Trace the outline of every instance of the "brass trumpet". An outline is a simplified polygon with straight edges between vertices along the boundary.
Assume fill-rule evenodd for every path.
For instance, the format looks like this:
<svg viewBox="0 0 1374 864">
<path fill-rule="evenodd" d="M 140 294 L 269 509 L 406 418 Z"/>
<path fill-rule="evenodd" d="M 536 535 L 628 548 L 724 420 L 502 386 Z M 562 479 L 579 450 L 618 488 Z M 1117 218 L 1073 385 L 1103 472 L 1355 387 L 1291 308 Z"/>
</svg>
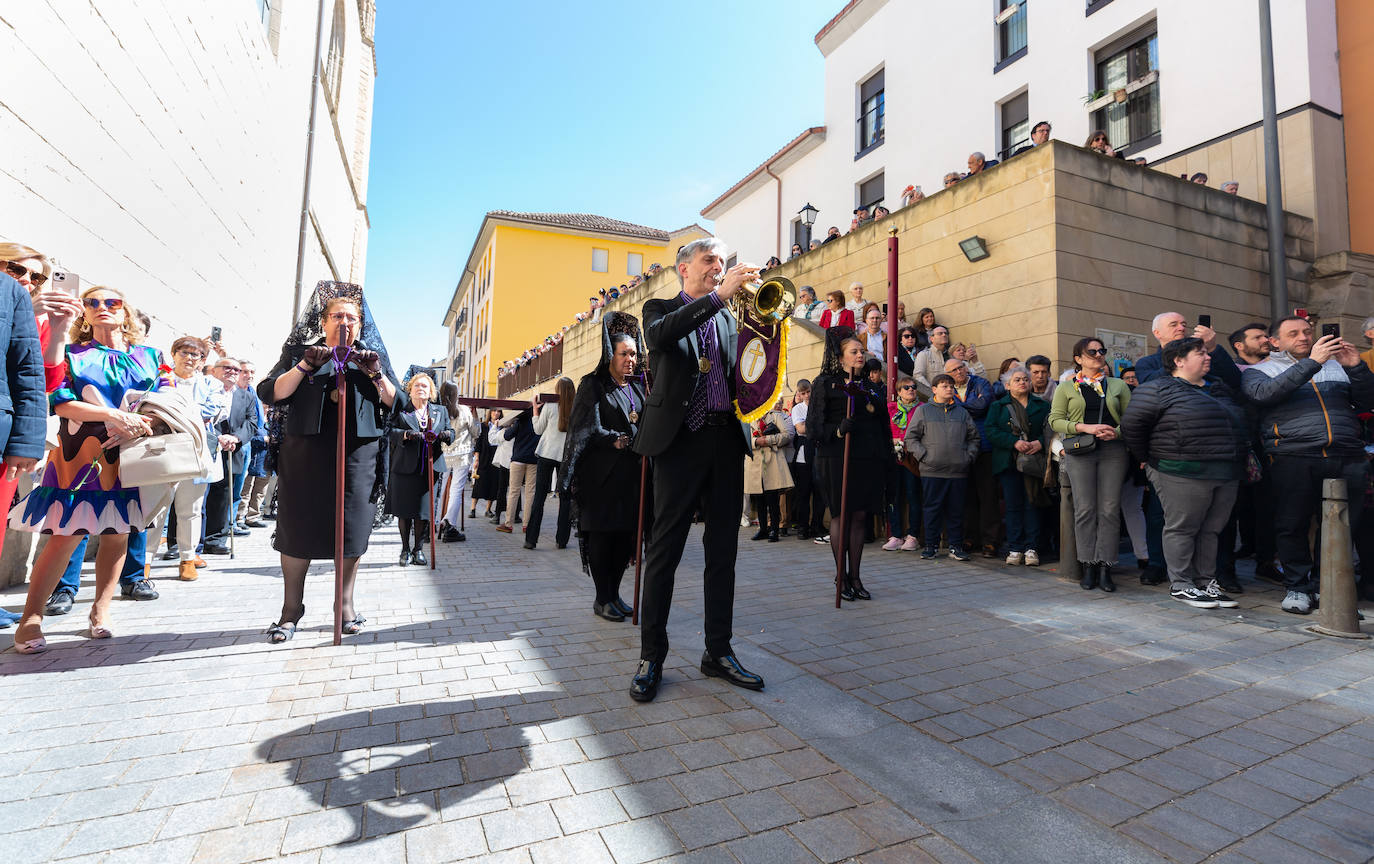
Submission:
<svg viewBox="0 0 1374 864">
<path fill-rule="evenodd" d="M 742 284 L 739 293 L 726 302 L 733 315 L 740 318 L 740 304 L 748 304 L 755 318 L 763 322 L 771 321 L 777 323 L 787 320 L 795 308 L 798 295 L 794 283 L 785 277 L 773 276 L 765 280 L 758 277 L 757 270 L 754 278 Z M 723 274 L 717 277 L 717 284 L 723 282 Z"/>
</svg>

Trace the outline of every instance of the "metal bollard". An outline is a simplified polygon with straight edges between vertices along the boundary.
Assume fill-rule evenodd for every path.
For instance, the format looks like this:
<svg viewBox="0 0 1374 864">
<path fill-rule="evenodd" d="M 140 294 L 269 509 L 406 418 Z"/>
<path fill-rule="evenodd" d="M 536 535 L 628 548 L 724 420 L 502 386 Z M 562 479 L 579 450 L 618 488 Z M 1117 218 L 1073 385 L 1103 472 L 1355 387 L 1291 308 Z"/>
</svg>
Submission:
<svg viewBox="0 0 1374 864">
<path fill-rule="evenodd" d="M 1076 546 L 1075 523 L 1073 497 L 1066 460 L 1061 459 L 1058 473 L 1060 493 L 1060 538 L 1059 571 L 1060 576 L 1076 582 L 1081 578 Z"/>
<path fill-rule="evenodd" d="M 1357 610 L 1357 595 L 1352 556 L 1352 541 L 1349 523 L 1346 482 L 1342 479 L 1325 479 L 1322 488 L 1323 500 L 1321 525 L 1320 604 L 1317 615 L 1317 623 L 1307 628 L 1311 632 L 1323 635 L 1356 639 L 1369 639 L 1370 635 L 1360 632 Z"/>
</svg>

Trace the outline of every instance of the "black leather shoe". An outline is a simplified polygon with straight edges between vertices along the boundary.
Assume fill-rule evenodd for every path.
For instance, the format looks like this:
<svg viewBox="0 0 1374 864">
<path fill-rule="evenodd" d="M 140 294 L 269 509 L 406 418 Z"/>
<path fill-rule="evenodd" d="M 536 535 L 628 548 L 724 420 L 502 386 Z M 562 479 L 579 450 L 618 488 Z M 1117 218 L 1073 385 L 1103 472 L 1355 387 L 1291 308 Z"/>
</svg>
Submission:
<svg viewBox="0 0 1374 864">
<path fill-rule="evenodd" d="M 627 620 L 632 617 L 634 613 L 634 609 L 621 598 L 618 595 L 612 603 L 621 613 Z"/>
<path fill-rule="evenodd" d="M 768 542 L 774 542 L 772 543 L 780 542 L 780 537 L 778 531 L 774 530 L 769 533 L 767 538 Z"/>
<path fill-rule="evenodd" d="M 865 589 L 860 579 L 856 578 L 855 577 L 853 585 L 853 592 L 856 598 L 862 600 L 871 600 L 872 598 L 871 594 Z"/>
<path fill-rule="evenodd" d="M 1116 591 L 1116 587 L 1112 579 L 1111 572 L 1111 565 L 1104 563 L 1099 563 L 1096 565 L 1098 586 L 1103 592 L 1111 593 Z"/>
<path fill-rule="evenodd" d="M 245 520 L 245 525 L 250 528 L 263 528 L 267 527 L 267 523 L 262 519 L 258 517 L 255 517 Z"/>
<path fill-rule="evenodd" d="M 445 524 L 440 531 L 440 541 L 446 543 L 458 542 L 462 532 L 450 525 Z"/>
<path fill-rule="evenodd" d="M 593 607 L 594 612 L 597 616 L 609 621 L 618 623 L 624 621 L 625 617 L 615 605 L 613 601 L 605 604 L 595 603 Z"/>
<path fill-rule="evenodd" d="M 70 592 L 60 589 L 51 595 L 45 606 L 45 615 L 64 615 L 70 612 L 73 606 L 74 596 Z"/>
<path fill-rule="evenodd" d="M 150 580 L 145 579 L 121 585 L 121 595 L 126 598 L 130 598 L 137 601 L 149 601 L 158 599 L 160 595 Z"/>
<path fill-rule="evenodd" d="M 1080 579 L 1080 587 L 1084 590 L 1091 590 L 1097 586 L 1097 578 L 1096 565 L 1092 563 L 1079 561 L 1081 578 Z"/>
<path fill-rule="evenodd" d="M 764 680 L 759 676 L 744 669 L 734 655 L 728 655 L 718 658 L 712 658 L 708 652 L 703 652 L 700 668 L 702 673 L 709 677 L 719 677 L 734 685 L 745 689 L 760 690 L 764 689 Z"/>
<path fill-rule="evenodd" d="M 765 529 L 761 528 L 756 534 L 751 537 L 751 541 L 758 541 L 768 539 L 769 532 Z"/>
<path fill-rule="evenodd" d="M 630 697 L 636 701 L 643 702 L 650 702 L 655 698 L 662 679 L 662 662 L 641 659 L 635 675 L 630 686 Z"/>
<path fill-rule="evenodd" d="M 533 550 L 536 548 L 536 544 L 527 540 L 523 545 L 523 548 L 527 550 Z"/>
<path fill-rule="evenodd" d="M 203 554 L 212 555 L 228 555 L 230 552 L 228 545 L 224 544 L 218 544 L 206 543 L 203 547 Z"/>
<path fill-rule="evenodd" d="M 1166 572 L 1162 569 L 1151 566 L 1146 566 L 1142 571 L 1140 575 L 1139 580 L 1142 585 L 1151 586 L 1162 584 L 1167 580 Z"/>
<path fill-rule="evenodd" d="M 452 541 L 448 542 L 466 542 L 466 537 L 465 533 L 459 530 L 456 530 L 453 537 Z"/>
<path fill-rule="evenodd" d="M 403 548 L 399 555 L 398 566 L 408 566 L 410 563 L 410 551 Z"/>
<path fill-rule="evenodd" d="M 246 527 L 242 525 L 235 525 L 233 531 L 235 536 L 247 536 L 251 534 L 251 531 Z"/>
<path fill-rule="evenodd" d="M 411 563 L 421 566 L 428 566 L 429 562 L 425 556 L 423 549 L 418 548 L 411 554 Z"/>
<path fill-rule="evenodd" d="M 169 561 L 179 560 L 179 551 L 176 546 L 172 546 L 158 556 L 160 560 Z"/>
<path fill-rule="evenodd" d="M 853 583 L 846 578 L 843 583 L 840 595 L 841 599 L 847 601 L 854 601 L 859 598 L 855 592 Z"/>
</svg>

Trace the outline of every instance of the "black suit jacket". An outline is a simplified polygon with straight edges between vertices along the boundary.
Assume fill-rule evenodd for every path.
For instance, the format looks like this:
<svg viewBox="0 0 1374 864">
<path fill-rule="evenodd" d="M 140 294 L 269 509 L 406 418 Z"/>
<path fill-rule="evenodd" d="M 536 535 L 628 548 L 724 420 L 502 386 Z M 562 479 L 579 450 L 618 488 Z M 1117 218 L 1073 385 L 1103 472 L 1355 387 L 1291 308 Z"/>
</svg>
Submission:
<svg viewBox="0 0 1374 864">
<path fill-rule="evenodd" d="M 665 453 L 685 421 L 690 400 L 700 376 L 698 361 L 702 351 L 696 330 L 707 320 L 714 318 L 720 357 L 732 406 L 735 395 L 735 380 L 737 328 L 733 315 L 726 309 L 718 309 L 709 294 L 688 304 L 679 297 L 647 300 L 642 311 L 642 323 L 652 377 L 652 386 L 634 445 L 635 452 L 652 457 Z M 752 452 L 750 434 L 744 423 L 737 423 L 746 455 Z"/>
<path fill-rule="evenodd" d="M 426 472 L 423 444 L 417 437 L 405 442 L 405 432 L 418 436 L 421 430 L 413 413 L 413 407 L 407 397 L 403 405 L 399 398 L 391 431 L 390 468 L 391 473 L 414 475 Z M 442 405 L 428 404 L 430 427 L 439 438 L 431 444 L 431 455 L 434 460 L 434 471 L 437 477 L 447 470 L 442 453 L 442 444 L 452 442 L 453 435 L 447 410 Z"/>
<path fill-rule="evenodd" d="M 249 454 L 251 440 L 258 435 L 258 413 L 253 395 L 250 391 L 235 387 L 232 393 L 229 417 L 219 424 L 219 433 L 233 435 L 238 438 L 239 444 L 232 453 L 231 461 L 232 471 L 236 474 L 245 470 L 246 460 Z"/>
</svg>

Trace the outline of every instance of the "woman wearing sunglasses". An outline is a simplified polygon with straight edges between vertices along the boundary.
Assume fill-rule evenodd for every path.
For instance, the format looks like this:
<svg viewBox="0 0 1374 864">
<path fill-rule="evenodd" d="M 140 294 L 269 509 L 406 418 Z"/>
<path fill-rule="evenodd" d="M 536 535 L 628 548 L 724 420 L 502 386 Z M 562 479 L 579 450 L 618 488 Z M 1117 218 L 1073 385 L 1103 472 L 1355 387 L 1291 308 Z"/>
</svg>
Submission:
<svg viewBox="0 0 1374 864">
<path fill-rule="evenodd" d="M 58 388 L 65 377 L 64 354 L 67 342 L 67 329 L 81 314 L 82 306 L 79 300 L 63 290 L 55 289 L 51 281 L 53 265 L 45 255 L 25 245 L 13 243 L 0 243 L 0 258 L 5 273 L 16 279 L 29 293 L 42 344 L 46 384 L 49 393 Z"/>
<path fill-rule="evenodd" d="M 50 397 L 53 413 L 60 417 L 59 445 L 51 454 L 40 485 L 10 513 L 10 527 L 52 535 L 33 566 L 23 619 L 15 633 L 15 648 L 21 653 L 39 653 L 47 649 L 41 630 L 44 607 L 73 551 L 84 535 L 103 534 L 96 560 L 96 596 L 89 617 L 89 636 L 93 639 L 110 638 L 110 606 L 125 557 L 128 533 L 146 526 L 138 488 L 124 488 L 119 481 L 119 443 L 152 434 L 146 418 L 121 409 L 126 392 L 156 390 L 162 385 L 160 351 L 137 344 L 144 333 L 135 310 L 126 303 L 121 291 L 97 285 L 82 292 L 83 314 L 68 333 L 65 381 Z"/>
<path fill-rule="evenodd" d="M 1064 437 L 1065 451 L 1063 463 L 1072 487 L 1074 510 L 1074 532 L 1081 575 L 1080 586 L 1086 591 L 1098 586 L 1105 592 L 1116 591 L 1110 569 L 1116 564 L 1118 551 L 1121 489 L 1128 466 L 1128 455 L 1119 424 L 1132 395 L 1125 382 L 1107 375 L 1106 349 L 1099 339 L 1090 337 L 1079 340 L 1073 348 L 1073 361 L 1077 372 L 1072 381 L 1056 388 L 1048 421 L 1054 431 Z"/>
</svg>

